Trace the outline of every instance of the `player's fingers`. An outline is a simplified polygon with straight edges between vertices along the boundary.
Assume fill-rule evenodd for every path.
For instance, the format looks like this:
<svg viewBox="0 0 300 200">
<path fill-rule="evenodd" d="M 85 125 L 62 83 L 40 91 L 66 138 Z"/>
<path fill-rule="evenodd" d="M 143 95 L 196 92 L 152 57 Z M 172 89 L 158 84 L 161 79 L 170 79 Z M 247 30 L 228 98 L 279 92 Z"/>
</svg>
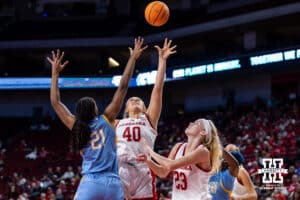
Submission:
<svg viewBox="0 0 300 200">
<path fill-rule="evenodd" d="M 133 52 L 133 49 L 130 47 L 128 48 L 129 50 L 131 56 Z"/>
<path fill-rule="evenodd" d="M 64 52 L 63 51 L 59 58 L 59 62 L 60 61 L 62 60 L 64 56 Z"/>
<path fill-rule="evenodd" d="M 52 59 L 55 59 L 55 54 L 53 50 L 51 51 L 52 55 Z"/>
<path fill-rule="evenodd" d="M 161 48 L 157 45 L 154 46 L 154 48 L 158 49 L 156 50 L 161 50 Z"/>
<path fill-rule="evenodd" d="M 164 46 L 168 45 L 167 44 L 168 38 L 165 38 L 164 42 Z"/>
<path fill-rule="evenodd" d="M 169 40 L 167 45 L 169 48 L 172 42 L 172 40 Z"/>
<path fill-rule="evenodd" d="M 148 49 L 148 45 L 145 46 L 140 50 L 144 51 L 147 47 Z"/>
<path fill-rule="evenodd" d="M 62 68 L 64 68 L 69 62 L 70 61 L 66 61 L 62 64 Z"/>
<path fill-rule="evenodd" d="M 143 38 L 139 36 L 138 39 L 138 45 L 140 48 L 143 44 L 144 40 Z"/>
<path fill-rule="evenodd" d="M 52 65 L 53 61 L 48 57 L 47 58 L 47 59 Z"/>
<path fill-rule="evenodd" d="M 56 56 L 56 58 L 59 58 L 60 53 L 60 49 L 57 49 Z"/>
<path fill-rule="evenodd" d="M 175 45 L 170 48 L 171 51 L 175 49 L 177 46 L 178 45 Z"/>
</svg>

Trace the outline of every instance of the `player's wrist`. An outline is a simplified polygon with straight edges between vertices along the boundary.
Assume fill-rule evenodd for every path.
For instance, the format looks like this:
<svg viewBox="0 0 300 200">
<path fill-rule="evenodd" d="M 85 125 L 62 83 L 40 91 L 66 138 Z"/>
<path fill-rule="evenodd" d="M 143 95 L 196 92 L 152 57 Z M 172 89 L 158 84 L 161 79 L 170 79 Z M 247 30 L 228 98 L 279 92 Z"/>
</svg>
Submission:
<svg viewBox="0 0 300 200">
<path fill-rule="evenodd" d="M 52 77 L 58 77 L 59 76 L 59 72 L 55 71 L 52 71 Z"/>
<path fill-rule="evenodd" d="M 136 61 L 138 58 L 138 56 L 134 54 L 131 54 L 130 57 L 131 60 Z"/>
</svg>

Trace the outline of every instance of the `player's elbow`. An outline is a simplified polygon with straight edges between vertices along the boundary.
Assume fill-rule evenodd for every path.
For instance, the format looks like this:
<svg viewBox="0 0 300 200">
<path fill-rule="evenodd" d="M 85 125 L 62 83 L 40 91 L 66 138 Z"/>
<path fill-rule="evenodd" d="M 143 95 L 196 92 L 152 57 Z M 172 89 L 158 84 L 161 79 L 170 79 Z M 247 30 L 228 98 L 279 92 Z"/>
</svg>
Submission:
<svg viewBox="0 0 300 200">
<path fill-rule="evenodd" d="M 53 108 L 54 106 L 54 108 L 58 106 L 59 102 L 57 99 L 51 98 L 51 104 Z"/>
<path fill-rule="evenodd" d="M 129 81 L 122 81 L 122 79 L 118 87 L 118 90 L 121 92 L 127 91 L 129 83 Z"/>
<path fill-rule="evenodd" d="M 159 172 L 158 170 L 157 176 L 159 176 L 161 178 L 165 178 L 169 175 L 170 171 L 167 167 L 163 166 L 161 166 Z"/>
<path fill-rule="evenodd" d="M 257 193 L 254 191 L 253 191 L 250 196 L 252 196 L 248 199 L 253 200 L 257 200 L 258 198 Z"/>
<path fill-rule="evenodd" d="M 162 172 L 156 175 L 159 176 L 161 178 L 166 178 L 169 174 L 169 172 L 167 171 L 163 171 L 165 172 Z"/>
</svg>

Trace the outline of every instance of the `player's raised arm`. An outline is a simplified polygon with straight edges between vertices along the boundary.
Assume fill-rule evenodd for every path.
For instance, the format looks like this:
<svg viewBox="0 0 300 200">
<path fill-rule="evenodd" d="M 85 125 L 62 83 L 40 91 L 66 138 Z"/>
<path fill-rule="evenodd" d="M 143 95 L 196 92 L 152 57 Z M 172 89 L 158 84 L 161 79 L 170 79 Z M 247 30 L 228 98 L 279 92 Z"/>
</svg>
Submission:
<svg viewBox="0 0 300 200">
<path fill-rule="evenodd" d="M 164 81 L 166 68 L 166 64 L 168 57 L 177 52 L 173 49 L 175 49 L 177 45 L 171 46 L 172 40 L 168 40 L 167 37 L 164 42 L 164 44 L 162 48 L 158 47 L 160 46 L 155 45 L 156 50 L 157 49 L 159 56 L 158 63 L 158 67 L 155 84 L 152 91 L 150 102 L 149 106 L 147 110 L 147 114 L 153 126 L 157 129 L 157 124 L 161 113 L 162 105 L 162 100 Z"/>
<path fill-rule="evenodd" d="M 144 50 L 148 47 L 146 46 L 142 47 L 144 42 L 143 38 L 139 37 L 135 39 L 134 45 L 134 49 L 133 49 L 129 47 L 130 55 L 126 66 L 119 84 L 118 88 L 115 93 L 111 102 L 106 108 L 103 114 L 106 116 L 113 126 L 114 126 L 114 121 L 116 118 L 122 107 L 123 102 L 127 92 L 128 86 L 134 70 L 134 68 L 136 61 Z"/>
<path fill-rule="evenodd" d="M 231 176 L 236 177 L 237 177 L 239 170 L 239 164 L 238 160 L 235 159 L 235 157 L 225 150 L 223 150 L 223 157 L 226 161 L 227 162 L 229 167 L 229 171 L 231 175 Z"/>
<path fill-rule="evenodd" d="M 50 92 L 50 96 L 51 104 L 57 114 L 62 121 L 70 130 L 72 129 L 75 122 L 75 118 L 74 116 L 65 105 L 61 102 L 60 97 L 59 89 L 58 86 L 58 82 L 59 74 L 64 68 L 68 63 L 68 61 L 65 61 L 62 65 L 62 60 L 64 56 L 64 52 L 61 53 L 59 49 L 58 51 L 57 49 L 56 54 L 53 50 L 51 58 L 47 56 L 47 60 L 51 63 L 52 67 L 51 87 Z"/>
</svg>

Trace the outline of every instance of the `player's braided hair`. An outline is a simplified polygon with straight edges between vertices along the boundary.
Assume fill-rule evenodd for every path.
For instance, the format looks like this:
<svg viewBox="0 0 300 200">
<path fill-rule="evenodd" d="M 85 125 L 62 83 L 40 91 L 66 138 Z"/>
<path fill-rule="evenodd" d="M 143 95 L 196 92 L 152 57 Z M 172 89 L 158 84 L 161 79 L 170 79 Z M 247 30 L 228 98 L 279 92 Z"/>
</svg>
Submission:
<svg viewBox="0 0 300 200">
<path fill-rule="evenodd" d="M 76 104 L 76 120 L 74 125 L 72 129 L 72 136 L 73 140 L 74 148 L 79 150 L 86 146 L 90 138 L 91 131 L 89 127 L 89 124 L 93 118 L 94 119 L 97 115 L 97 111 L 96 104 L 93 98 L 89 97 L 84 97 L 80 99 L 79 99 L 77 103 Z"/>
</svg>

